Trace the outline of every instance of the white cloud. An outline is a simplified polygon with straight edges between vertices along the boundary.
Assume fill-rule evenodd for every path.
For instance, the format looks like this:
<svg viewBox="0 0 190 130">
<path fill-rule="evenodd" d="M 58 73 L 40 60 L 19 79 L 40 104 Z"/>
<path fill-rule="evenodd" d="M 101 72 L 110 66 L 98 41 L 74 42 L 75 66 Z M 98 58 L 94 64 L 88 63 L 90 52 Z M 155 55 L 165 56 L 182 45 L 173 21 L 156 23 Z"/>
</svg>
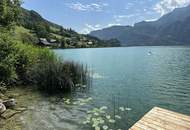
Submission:
<svg viewBox="0 0 190 130">
<path fill-rule="evenodd" d="M 91 32 L 92 31 L 98 30 L 102 28 L 104 28 L 99 24 L 93 25 L 89 24 L 85 24 L 85 26 L 81 31 L 82 34 L 87 34 Z"/>
<path fill-rule="evenodd" d="M 122 24 L 116 23 L 110 23 L 106 25 L 95 24 L 97 25 L 85 24 L 85 26 L 80 32 L 80 33 L 85 34 L 87 34 L 91 32 L 92 31 L 98 30 L 109 27 L 118 25 L 118 26 Z"/>
<path fill-rule="evenodd" d="M 158 18 L 152 18 L 154 19 L 148 19 L 144 21 L 149 22 L 150 22 L 158 20 Z"/>
<path fill-rule="evenodd" d="M 131 18 L 136 16 L 140 14 L 137 13 L 136 14 L 122 15 L 114 15 L 113 18 L 114 18 L 116 22 L 121 22 L 122 20 Z"/>
<path fill-rule="evenodd" d="M 107 25 L 107 27 L 116 26 L 122 25 L 118 23 L 111 23 Z"/>
<path fill-rule="evenodd" d="M 190 4 L 190 0 L 162 0 L 156 4 L 154 8 L 154 10 L 162 15 L 166 14 L 167 13 L 172 11 L 173 9 L 186 6 Z"/>
<path fill-rule="evenodd" d="M 135 4 L 136 3 L 133 3 L 129 2 L 128 4 L 127 2 L 125 9 L 128 10 L 132 8 Z"/>
<path fill-rule="evenodd" d="M 75 3 L 67 4 L 70 8 L 78 11 L 94 11 L 99 12 L 103 11 L 103 9 L 107 6 L 109 5 L 106 3 L 99 3 L 101 4 L 97 3 L 83 4 L 79 2 L 77 2 Z"/>
</svg>

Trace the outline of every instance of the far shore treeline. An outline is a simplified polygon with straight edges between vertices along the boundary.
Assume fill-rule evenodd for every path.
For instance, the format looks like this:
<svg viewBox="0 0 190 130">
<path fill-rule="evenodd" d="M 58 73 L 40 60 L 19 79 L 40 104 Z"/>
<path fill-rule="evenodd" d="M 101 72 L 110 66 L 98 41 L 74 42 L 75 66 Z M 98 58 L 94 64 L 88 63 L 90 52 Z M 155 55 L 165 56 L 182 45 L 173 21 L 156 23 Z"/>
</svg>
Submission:
<svg viewBox="0 0 190 130">
<path fill-rule="evenodd" d="M 39 35 L 31 32 L 35 30 L 29 30 L 18 24 L 23 9 L 21 7 L 21 0 L 1 0 L 0 3 L 0 93 L 7 87 L 18 86 L 22 85 L 29 86 L 38 86 L 42 90 L 49 92 L 69 92 L 77 84 L 86 84 L 86 78 L 87 72 L 86 68 L 81 65 L 76 63 L 63 61 L 56 56 L 53 51 L 45 47 L 37 46 L 34 39 L 38 37 L 44 33 L 44 37 L 47 30 L 40 27 L 41 31 Z M 47 39 L 49 36 L 47 34 Z M 20 28 L 20 32 L 18 31 Z"/>
</svg>

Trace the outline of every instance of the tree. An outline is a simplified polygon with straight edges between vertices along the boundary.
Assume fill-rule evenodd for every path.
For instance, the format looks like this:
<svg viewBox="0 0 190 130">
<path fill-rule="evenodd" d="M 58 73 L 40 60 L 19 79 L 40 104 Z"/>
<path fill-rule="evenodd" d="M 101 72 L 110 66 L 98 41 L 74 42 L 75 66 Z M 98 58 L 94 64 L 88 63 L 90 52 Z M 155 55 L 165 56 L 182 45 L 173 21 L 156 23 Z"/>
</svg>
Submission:
<svg viewBox="0 0 190 130">
<path fill-rule="evenodd" d="M 60 30 L 60 34 L 63 34 L 64 30 L 64 29 L 61 25 Z"/>
<path fill-rule="evenodd" d="M 21 2 L 20 0 L 0 0 L 0 25 L 4 27 L 8 27 L 14 23 L 18 18 L 20 8 Z"/>
<path fill-rule="evenodd" d="M 47 25 L 41 22 L 37 22 L 34 26 L 34 28 L 38 37 L 41 38 L 48 38 L 49 36 L 49 31 L 48 33 L 49 30 Z"/>
<path fill-rule="evenodd" d="M 66 46 L 66 40 L 63 38 L 62 37 L 60 41 L 61 45 L 61 48 L 65 48 Z"/>
</svg>

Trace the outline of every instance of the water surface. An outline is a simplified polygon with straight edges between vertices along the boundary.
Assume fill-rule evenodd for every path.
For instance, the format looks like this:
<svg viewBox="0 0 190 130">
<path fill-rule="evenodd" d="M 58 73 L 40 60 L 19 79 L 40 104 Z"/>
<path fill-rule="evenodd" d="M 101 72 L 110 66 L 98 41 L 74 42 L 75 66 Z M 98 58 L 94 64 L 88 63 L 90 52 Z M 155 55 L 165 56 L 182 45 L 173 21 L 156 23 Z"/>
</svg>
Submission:
<svg viewBox="0 0 190 130">
<path fill-rule="evenodd" d="M 113 115 L 114 109 L 118 114 L 122 115 L 122 121 L 117 122 L 114 128 L 121 128 L 122 130 L 126 130 L 138 120 L 148 111 L 155 106 L 161 107 L 182 113 L 190 115 L 190 47 L 130 47 L 128 48 L 113 48 L 91 49 L 77 49 L 55 50 L 56 53 L 65 60 L 70 60 L 88 65 L 90 71 L 93 72 L 93 79 L 92 86 L 87 92 L 74 94 L 75 95 L 67 95 L 66 98 L 76 99 L 80 97 L 84 98 L 88 97 L 92 97 L 93 101 L 83 106 L 77 105 L 65 105 L 62 96 L 51 96 L 40 93 L 31 89 L 16 88 L 10 91 L 15 94 L 20 94 L 16 98 L 18 102 L 22 106 L 28 107 L 28 111 L 24 112 L 19 118 L 21 121 L 21 129 L 26 130 L 92 130 L 91 128 L 82 124 L 82 123 L 86 116 L 87 111 L 95 107 L 108 106 L 110 115 Z M 131 108 L 133 110 L 123 113 L 121 111 L 117 111 L 120 106 Z"/>
<path fill-rule="evenodd" d="M 94 78 L 92 88 L 90 92 L 91 97 L 95 100 L 95 104 L 100 105 L 107 105 L 112 107 L 113 97 L 117 99 L 119 106 L 124 106 L 131 107 L 132 111 L 128 112 L 127 117 L 123 122 L 122 127 L 127 128 L 131 126 L 135 122 L 148 111 L 155 106 L 161 107 L 179 112 L 190 115 L 190 47 L 130 47 L 128 48 L 109 48 L 87 49 L 79 49 L 57 50 L 54 51 L 65 60 L 72 60 L 80 63 L 87 64 L 94 73 Z M 125 127 L 126 123 L 128 125 Z"/>
</svg>

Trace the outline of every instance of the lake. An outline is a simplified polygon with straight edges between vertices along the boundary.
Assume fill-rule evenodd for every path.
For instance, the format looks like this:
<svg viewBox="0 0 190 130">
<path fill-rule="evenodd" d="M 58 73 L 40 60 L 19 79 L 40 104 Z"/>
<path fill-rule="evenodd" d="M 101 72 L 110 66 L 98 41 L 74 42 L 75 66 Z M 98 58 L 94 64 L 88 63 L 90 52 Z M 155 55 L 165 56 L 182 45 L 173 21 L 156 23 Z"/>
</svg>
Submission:
<svg viewBox="0 0 190 130">
<path fill-rule="evenodd" d="M 148 111 L 155 106 L 161 107 L 186 114 L 190 115 L 190 47 L 128 47 L 124 48 L 108 48 L 86 49 L 77 49 L 57 50 L 54 51 L 65 60 L 70 60 L 88 65 L 88 66 L 93 73 L 93 80 L 92 87 L 89 93 L 91 97 L 95 100 L 95 104 L 98 106 L 106 105 L 107 106 L 113 107 L 113 102 L 117 102 L 117 106 L 126 106 L 131 108 L 132 110 L 128 112 L 122 121 L 121 126 L 123 128 L 128 128 L 138 120 L 142 116 Z"/>
<path fill-rule="evenodd" d="M 16 123 L 24 130 L 93 130 L 89 125 L 84 125 L 85 118 L 89 115 L 88 112 L 94 108 L 107 107 L 107 115 L 111 116 L 118 115 L 123 119 L 115 119 L 117 122 L 112 125 L 107 125 L 110 124 L 106 122 L 104 123 L 114 130 L 120 129 L 125 130 L 132 126 L 137 121 L 147 112 L 155 106 L 157 106 L 178 112 L 190 115 L 190 47 L 171 47 L 137 47 L 113 48 L 76 49 L 54 50 L 58 56 L 59 56 L 65 61 L 72 61 L 87 65 L 93 79 L 91 86 L 89 89 L 72 94 L 56 96 L 50 96 L 46 94 L 42 94 L 39 92 L 29 88 L 17 88 L 13 89 L 8 92 L 18 95 L 16 98 L 18 102 L 18 106 L 27 106 L 28 110 L 18 117 L 15 117 L 17 122 L 18 119 L 22 122 Z M 89 98 L 93 99 L 88 103 L 84 103 L 76 105 L 70 104 L 65 104 L 65 100 L 70 99 L 74 101 Z M 7 123 L 8 125 L 12 125 L 14 123 Z M 95 113 L 93 114 L 97 115 L 99 114 Z M 105 118 L 110 118 L 109 116 Z"/>
</svg>

